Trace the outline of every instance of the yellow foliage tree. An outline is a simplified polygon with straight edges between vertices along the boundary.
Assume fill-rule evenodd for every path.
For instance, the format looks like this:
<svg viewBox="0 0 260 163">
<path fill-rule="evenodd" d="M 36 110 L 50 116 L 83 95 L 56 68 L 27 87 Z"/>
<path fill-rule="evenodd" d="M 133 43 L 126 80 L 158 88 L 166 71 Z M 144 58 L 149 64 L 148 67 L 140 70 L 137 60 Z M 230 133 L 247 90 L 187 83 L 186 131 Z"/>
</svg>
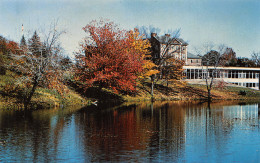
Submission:
<svg viewBox="0 0 260 163">
<path fill-rule="evenodd" d="M 150 57 L 150 53 L 149 48 L 151 47 L 150 43 L 148 39 L 143 39 L 143 36 L 141 35 L 140 34 L 136 28 L 134 31 L 131 30 L 128 35 L 128 41 L 130 44 L 131 45 L 129 50 L 133 48 L 133 52 L 137 52 L 137 54 L 142 55 L 141 57 L 143 61 L 143 69 L 142 73 L 139 74 L 139 79 L 143 79 L 150 78 L 151 76 L 156 74 L 160 72 L 156 69 L 157 66 L 149 59 Z"/>
</svg>

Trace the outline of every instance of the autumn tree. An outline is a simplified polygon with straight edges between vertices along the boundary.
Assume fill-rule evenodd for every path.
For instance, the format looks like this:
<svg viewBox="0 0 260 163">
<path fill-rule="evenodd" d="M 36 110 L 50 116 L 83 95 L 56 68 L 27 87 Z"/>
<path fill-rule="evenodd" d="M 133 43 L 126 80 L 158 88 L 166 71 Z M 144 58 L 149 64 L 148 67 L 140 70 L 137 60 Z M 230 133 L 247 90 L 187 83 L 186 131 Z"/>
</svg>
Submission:
<svg viewBox="0 0 260 163">
<path fill-rule="evenodd" d="M 77 66 L 76 75 L 78 80 L 85 84 L 85 88 L 92 86 L 97 86 L 100 88 L 110 88 L 116 91 L 124 91 L 131 92 L 135 91 L 136 87 L 136 81 L 139 76 L 145 75 L 144 69 L 149 69 L 149 66 L 144 59 L 146 54 L 148 53 L 149 42 L 138 37 L 137 31 L 128 31 L 120 30 L 117 25 L 112 22 L 106 22 L 102 21 L 93 21 L 83 28 L 83 29 L 88 35 L 84 41 L 81 45 L 82 49 L 80 53 L 77 54 Z M 145 72 L 149 74 L 148 71 Z"/>
<path fill-rule="evenodd" d="M 61 94 L 63 93 L 64 87 L 62 83 L 62 72 L 60 67 L 61 49 L 58 41 L 60 36 L 65 32 L 63 31 L 58 31 L 56 22 L 51 26 L 49 31 L 43 41 L 41 41 L 37 33 L 35 31 L 32 37 L 29 41 L 29 49 L 23 49 L 22 54 L 18 55 L 13 54 L 14 63 L 12 65 L 17 71 L 21 72 L 22 76 L 17 79 L 18 86 L 22 88 L 23 92 L 22 91 L 23 102 L 26 109 L 30 103 L 32 98 L 35 93 L 37 87 L 40 86 L 49 88 L 57 90 Z"/>
<path fill-rule="evenodd" d="M 5 74 L 8 66 L 9 64 L 9 59 L 10 61 L 9 56 L 10 54 L 14 54 L 18 55 L 22 52 L 21 51 L 19 47 L 18 43 L 14 42 L 15 41 L 8 40 L 1 36 L 0 37 L 0 74 Z"/>
<path fill-rule="evenodd" d="M 221 57 L 223 67 L 224 66 L 236 66 L 237 62 L 237 59 L 236 54 L 232 48 L 227 47 Z"/>
</svg>

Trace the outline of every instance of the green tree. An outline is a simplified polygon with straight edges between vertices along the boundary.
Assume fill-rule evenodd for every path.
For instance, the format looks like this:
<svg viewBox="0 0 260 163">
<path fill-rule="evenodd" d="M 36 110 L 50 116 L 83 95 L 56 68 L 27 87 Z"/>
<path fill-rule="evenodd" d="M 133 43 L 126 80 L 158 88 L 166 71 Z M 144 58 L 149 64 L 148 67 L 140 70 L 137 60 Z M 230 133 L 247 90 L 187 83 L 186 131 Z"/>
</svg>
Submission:
<svg viewBox="0 0 260 163">
<path fill-rule="evenodd" d="M 23 35 L 20 42 L 20 48 L 27 48 L 27 45 L 26 40 L 24 36 L 25 35 Z"/>
<path fill-rule="evenodd" d="M 32 38 L 29 39 L 28 45 L 30 52 L 34 55 L 39 57 L 40 56 L 41 56 L 43 48 L 43 45 L 41 41 L 39 36 L 38 35 L 36 31 L 35 31 L 32 37 Z"/>
</svg>

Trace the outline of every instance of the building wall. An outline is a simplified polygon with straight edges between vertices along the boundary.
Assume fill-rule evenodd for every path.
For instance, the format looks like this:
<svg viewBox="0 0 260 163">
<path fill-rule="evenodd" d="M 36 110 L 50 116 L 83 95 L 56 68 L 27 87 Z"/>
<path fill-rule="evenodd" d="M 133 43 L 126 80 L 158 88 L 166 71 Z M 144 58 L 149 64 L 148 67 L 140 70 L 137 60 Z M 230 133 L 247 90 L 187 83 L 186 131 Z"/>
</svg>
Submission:
<svg viewBox="0 0 260 163">
<path fill-rule="evenodd" d="M 186 64 L 187 60 L 187 46 L 185 46 L 178 44 L 180 45 L 171 45 L 169 48 L 168 53 L 169 55 L 178 59 L 183 60 L 184 60 Z M 160 56 L 162 57 L 163 54 L 166 47 L 165 45 L 161 44 L 160 45 Z"/>
<path fill-rule="evenodd" d="M 189 59 L 188 57 L 186 64 L 186 65 L 191 66 L 201 66 L 202 64 L 202 59 Z"/>
</svg>

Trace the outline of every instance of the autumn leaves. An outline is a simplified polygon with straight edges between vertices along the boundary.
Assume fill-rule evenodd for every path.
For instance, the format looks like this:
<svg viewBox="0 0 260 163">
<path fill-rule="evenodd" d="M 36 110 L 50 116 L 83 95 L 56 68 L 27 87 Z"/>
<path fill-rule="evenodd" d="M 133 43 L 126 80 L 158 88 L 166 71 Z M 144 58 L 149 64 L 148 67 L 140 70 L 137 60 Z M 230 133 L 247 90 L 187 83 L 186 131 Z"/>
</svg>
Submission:
<svg viewBox="0 0 260 163">
<path fill-rule="evenodd" d="M 83 44 L 81 45 L 83 54 L 79 52 L 76 57 L 78 66 L 77 65 L 76 73 L 77 79 L 85 84 L 86 88 L 92 86 L 97 86 L 101 88 L 108 88 L 112 89 L 117 92 L 120 91 L 132 92 L 136 90 L 137 79 L 146 78 L 159 72 L 155 68 L 155 64 L 151 61 L 145 59 L 149 53 L 149 49 L 150 45 L 149 41 L 142 38 L 139 34 L 137 30 L 133 31 L 128 31 L 120 30 L 117 25 L 111 22 L 105 22 L 101 21 L 99 22 L 93 21 L 85 27 L 83 29 L 89 36 L 85 39 Z"/>
</svg>

